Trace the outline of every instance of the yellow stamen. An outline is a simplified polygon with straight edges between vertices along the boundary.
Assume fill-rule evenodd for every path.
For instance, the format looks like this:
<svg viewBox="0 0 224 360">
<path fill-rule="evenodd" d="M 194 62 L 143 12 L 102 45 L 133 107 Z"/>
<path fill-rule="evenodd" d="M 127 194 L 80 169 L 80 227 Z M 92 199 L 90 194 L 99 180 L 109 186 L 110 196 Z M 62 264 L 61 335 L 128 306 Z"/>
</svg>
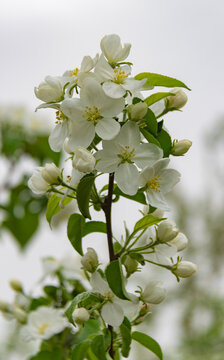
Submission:
<svg viewBox="0 0 224 360">
<path fill-rule="evenodd" d="M 105 292 L 104 295 L 106 300 L 111 301 L 114 295 L 110 292 Z"/>
<path fill-rule="evenodd" d="M 123 83 L 124 79 L 128 77 L 128 74 L 124 73 L 126 72 L 118 69 L 114 69 L 114 71 L 116 78 L 115 82 L 119 84 Z"/>
<path fill-rule="evenodd" d="M 92 122 L 95 126 L 102 117 L 97 107 L 97 106 L 94 105 L 92 108 L 88 106 L 85 106 L 86 110 L 83 112 L 82 117 L 86 119 L 86 120 Z"/>
<path fill-rule="evenodd" d="M 63 112 L 58 110 L 57 112 L 56 110 L 56 117 L 57 121 L 56 119 L 56 124 L 62 124 L 62 123 L 66 118 L 67 120 L 66 114 L 65 116 Z"/>
<path fill-rule="evenodd" d="M 80 69 L 76 68 L 72 71 L 71 71 L 69 75 L 70 77 L 75 76 L 77 77 L 79 70 Z"/>
<path fill-rule="evenodd" d="M 161 191 L 159 190 L 160 188 L 159 180 L 161 180 L 161 179 L 160 175 L 158 175 L 156 176 L 147 183 L 147 187 L 148 187 L 155 191 Z"/>
<path fill-rule="evenodd" d="M 38 326 L 38 330 L 39 334 L 43 335 L 44 334 L 46 329 L 51 326 L 50 325 L 49 323 L 43 323 L 39 328 Z"/>
</svg>

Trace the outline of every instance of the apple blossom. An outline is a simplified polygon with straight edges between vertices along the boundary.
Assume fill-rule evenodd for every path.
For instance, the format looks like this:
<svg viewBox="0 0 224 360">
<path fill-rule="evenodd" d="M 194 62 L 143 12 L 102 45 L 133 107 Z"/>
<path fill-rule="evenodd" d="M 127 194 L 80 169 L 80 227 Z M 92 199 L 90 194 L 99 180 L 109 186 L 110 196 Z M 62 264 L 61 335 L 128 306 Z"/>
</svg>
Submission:
<svg viewBox="0 0 224 360">
<path fill-rule="evenodd" d="M 175 96 L 170 96 L 166 98 L 166 106 L 170 109 L 179 109 L 183 107 L 187 102 L 188 98 L 184 91 L 182 89 L 178 88 L 173 88 L 175 89 L 170 90 L 170 94 L 171 93 L 175 94 Z"/>
<path fill-rule="evenodd" d="M 81 308 L 77 308 L 73 311 L 72 316 L 73 321 L 78 324 L 83 324 L 89 320 L 90 316 L 89 312 L 84 308 L 82 306 Z"/>
<path fill-rule="evenodd" d="M 37 98 L 47 103 L 52 102 L 58 102 L 62 100 L 63 98 L 63 89 L 66 83 L 66 79 L 64 79 L 61 77 L 56 76 L 58 77 L 47 76 L 44 82 L 40 83 L 40 85 L 39 86 L 34 88 L 34 91 Z"/>
<path fill-rule="evenodd" d="M 39 195 L 44 194 L 50 189 L 50 185 L 57 185 L 60 183 L 59 179 L 61 176 L 60 170 L 58 169 L 54 163 L 50 163 L 52 164 L 46 164 L 45 167 L 39 167 L 35 169 L 33 174 L 30 178 L 28 182 L 29 187 L 34 193 Z"/>
<path fill-rule="evenodd" d="M 96 251 L 92 248 L 88 247 L 90 248 L 87 248 L 87 252 L 85 254 L 82 258 L 81 260 L 81 264 L 82 264 L 84 269 L 92 273 L 95 272 L 99 264 L 98 259 L 98 257 Z"/>
<path fill-rule="evenodd" d="M 74 155 L 72 163 L 74 168 L 75 168 L 79 171 L 85 173 L 91 172 L 94 170 L 96 161 L 95 157 L 92 154 L 92 153 L 85 148 L 81 146 L 77 146 L 74 151 Z"/>
<path fill-rule="evenodd" d="M 144 302 L 152 304 L 158 304 L 162 302 L 165 298 L 166 294 L 166 289 L 161 286 L 162 284 L 161 282 L 155 281 L 150 281 L 145 288 L 141 296 L 141 298 Z"/>
<path fill-rule="evenodd" d="M 192 142 L 190 140 L 184 139 L 183 140 L 175 141 L 174 141 L 172 149 L 172 155 L 177 156 L 181 156 L 185 154 L 190 148 L 192 146 Z"/>
<path fill-rule="evenodd" d="M 174 266 L 174 268 L 172 271 L 175 275 L 182 278 L 186 278 L 191 276 L 196 272 L 197 268 L 196 264 L 192 263 L 193 262 L 181 260 L 177 265 L 178 266 Z"/>
<path fill-rule="evenodd" d="M 186 236 L 182 233 L 180 231 L 177 235 L 170 243 L 171 244 L 175 246 L 176 246 L 177 250 L 177 251 L 181 251 L 185 249 L 186 248 L 188 244 L 188 240 Z"/>
<path fill-rule="evenodd" d="M 165 220 L 166 221 L 162 221 L 159 225 L 157 231 L 158 240 L 161 242 L 168 242 L 175 238 L 176 237 L 178 233 L 178 228 L 177 230 L 176 225 L 173 221 Z"/>
<path fill-rule="evenodd" d="M 130 43 L 124 44 L 124 47 L 122 47 L 120 38 L 118 35 L 114 34 L 109 34 L 111 35 L 105 35 L 102 39 L 100 43 L 100 46 L 102 51 L 104 55 L 107 59 L 110 65 L 114 66 L 115 65 L 120 61 L 121 61 L 125 60 L 128 56 L 130 51 L 131 45 Z"/>
</svg>

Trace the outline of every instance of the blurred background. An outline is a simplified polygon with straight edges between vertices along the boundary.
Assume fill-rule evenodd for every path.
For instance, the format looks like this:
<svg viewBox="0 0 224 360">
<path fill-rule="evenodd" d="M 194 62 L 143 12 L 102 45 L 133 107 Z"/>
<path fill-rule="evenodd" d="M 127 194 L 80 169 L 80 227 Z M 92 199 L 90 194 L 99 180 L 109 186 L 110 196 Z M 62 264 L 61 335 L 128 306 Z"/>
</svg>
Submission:
<svg viewBox="0 0 224 360">
<path fill-rule="evenodd" d="M 59 164 L 63 154 L 51 152 L 48 145 L 48 135 L 53 124 L 53 113 L 49 110 L 34 112 L 39 103 L 34 95 L 33 88 L 39 85 L 46 75 L 61 75 L 64 71 L 79 66 L 84 55 L 94 56 L 100 51 L 99 44 L 104 34 L 117 33 L 124 42 L 131 42 L 132 48 L 129 59 L 134 63 L 133 74 L 145 71 L 158 73 L 174 77 L 186 83 L 192 90 L 188 95 L 189 100 L 182 112 L 172 112 L 165 117 L 166 126 L 173 138 L 193 140 L 193 146 L 184 158 L 172 158 L 172 165 L 182 173 L 182 181 L 168 199 L 174 212 L 170 215 L 176 222 L 180 230 L 188 236 L 190 243 L 184 254 L 185 258 L 197 263 L 198 267 L 197 275 L 178 284 L 173 276 L 160 276 L 169 290 L 167 300 L 158 307 L 154 306 L 144 329 L 161 344 L 166 359 L 224 360 L 224 267 L 223 263 L 224 249 L 224 108 L 223 104 L 224 88 L 224 50 L 223 46 L 224 32 L 223 18 L 224 4 L 222 0 L 156 0 L 121 1 L 85 0 L 80 1 L 26 0 L 2 2 L 0 17 L 1 60 L 0 133 L 1 150 L 0 167 L 1 172 L 0 185 L 0 281 L 1 285 L 0 298 L 11 302 L 13 295 L 8 283 L 10 278 L 17 278 L 23 281 L 26 289 L 31 289 L 41 276 L 41 257 L 50 255 L 59 258 L 73 249 L 66 238 L 66 223 L 62 217 L 55 220 L 51 232 L 44 216 L 47 199 L 34 197 L 27 188 L 27 179 L 34 168 L 48 161 Z M 7 322 L 0 314 L 0 359 L 14 360 L 26 358 L 23 347 L 15 346 L 13 322 Z M 127 201 L 122 202 L 122 209 L 114 207 L 113 220 L 115 235 L 119 236 L 123 230 L 120 218 L 126 210 L 125 219 L 130 228 L 139 216 L 139 206 Z M 105 248 L 103 235 L 97 239 L 96 247 L 92 237 L 84 244 L 99 248 Z M 137 348 L 132 358 L 153 359 L 150 354 Z"/>
</svg>

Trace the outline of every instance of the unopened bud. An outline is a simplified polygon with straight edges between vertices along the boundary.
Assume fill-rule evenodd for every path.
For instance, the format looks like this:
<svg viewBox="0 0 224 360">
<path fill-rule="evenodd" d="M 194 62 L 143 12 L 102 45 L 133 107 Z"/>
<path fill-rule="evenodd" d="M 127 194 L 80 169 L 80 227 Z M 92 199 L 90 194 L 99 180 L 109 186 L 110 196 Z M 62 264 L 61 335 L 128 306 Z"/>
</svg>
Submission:
<svg viewBox="0 0 224 360">
<path fill-rule="evenodd" d="M 34 90 L 36 97 L 45 102 L 53 102 L 58 101 L 62 98 L 63 92 L 63 84 L 58 77 L 47 76 L 44 82 L 40 83 L 40 85 L 39 86 L 34 88 Z"/>
<path fill-rule="evenodd" d="M 144 316 L 150 312 L 151 305 L 148 303 L 144 304 L 143 304 L 140 310 L 139 314 L 140 316 Z"/>
<path fill-rule="evenodd" d="M 177 250 L 177 251 L 181 251 L 185 249 L 187 247 L 188 243 L 188 240 L 184 233 L 179 232 L 177 236 L 170 242 L 172 245 L 176 246 Z"/>
<path fill-rule="evenodd" d="M 9 308 L 9 304 L 7 302 L 0 300 L 0 311 L 4 312 L 8 312 Z"/>
<path fill-rule="evenodd" d="M 43 169 L 41 171 L 41 175 L 44 180 L 50 185 L 56 184 L 60 184 L 60 181 L 57 179 L 61 177 L 61 173 L 60 171 L 54 163 L 47 163 Z"/>
<path fill-rule="evenodd" d="M 170 96 L 166 98 L 167 106 L 168 109 L 179 109 L 183 107 L 187 102 L 188 98 L 184 91 L 182 89 L 178 88 L 175 88 L 170 91 L 170 93 L 176 94 L 174 96 Z"/>
<path fill-rule="evenodd" d="M 15 291 L 17 292 L 21 292 L 19 293 L 23 292 L 23 289 L 22 284 L 19 280 L 15 279 L 11 279 L 9 283 L 11 288 Z"/>
<path fill-rule="evenodd" d="M 88 321 L 90 316 L 88 311 L 85 308 L 81 307 L 82 308 L 78 308 L 73 311 L 72 316 L 73 321 L 78 324 L 82 324 Z"/>
<path fill-rule="evenodd" d="M 178 267 L 174 268 L 173 273 L 179 277 L 184 278 L 190 277 L 191 276 L 196 272 L 197 268 L 196 264 L 193 263 L 188 261 L 180 261 L 177 265 L 177 266 Z"/>
<path fill-rule="evenodd" d="M 78 146 L 74 151 L 73 163 L 73 167 L 77 169 L 78 171 L 86 173 L 91 172 L 94 170 L 96 161 L 95 157 L 92 154 L 92 153 L 85 148 L 81 146 Z"/>
<path fill-rule="evenodd" d="M 99 263 L 98 262 L 98 257 L 96 251 L 92 248 L 87 248 L 87 252 L 86 253 L 82 258 L 81 260 L 81 264 L 82 264 L 84 269 L 92 273 L 97 269 Z"/>
<path fill-rule="evenodd" d="M 124 263 L 124 265 L 128 275 L 132 274 L 133 273 L 137 270 L 138 266 L 138 262 L 134 259 L 132 259 L 128 254 L 125 258 Z"/>
<path fill-rule="evenodd" d="M 190 140 L 185 139 L 178 141 L 174 141 L 171 153 L 175 156 L 181 156 L 185 154 L 190 148 L 192 146 L 192 142 Z"/>
<path fill-rule="evenodd" d="M 27 313 L 25 311 L 18 307 L 15 307 L 13 311 L 13 314 L 17 321 L 23 324 L 26 323 L 27 317 Z"/>
<path fill-rule="evenodd" d="M 178 231 L 174 222 L 172 221 L 166 220 L 159 224 L 157 231 L 159 242 L 168 242 L 175 238 L 177 236 L 178 232 Z"/>
<path fill-rule="evenodd" d="M 166 295 L 166 289 L 161 286 L 161 282 L 155 281 L 150 281 L 143 292 L 141 297 L 144 302 L 153 304 L 157 304 L 161 303 L 164 299 Z"/>
<path fill-rule="evenodd" d="M 140 120 L 144 117 L 147 112 L 148 105 L 144 102 L 140 102 L 129 106 L 128 109 L 129 114 L 131 119 L 134 120 Z"/>
</svg>

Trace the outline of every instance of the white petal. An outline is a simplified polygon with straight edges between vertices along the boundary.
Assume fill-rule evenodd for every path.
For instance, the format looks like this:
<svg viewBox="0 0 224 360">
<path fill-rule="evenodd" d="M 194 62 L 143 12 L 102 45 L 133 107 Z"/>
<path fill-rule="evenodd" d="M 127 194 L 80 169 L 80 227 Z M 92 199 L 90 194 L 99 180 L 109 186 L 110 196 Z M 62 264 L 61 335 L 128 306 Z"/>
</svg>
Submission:
<svg viewBox="0 0 224 360">
<path fill-rule="evenodd" d="M 146 185 L 148 181 L 150 181 L 155 175 L 154 167 L 148 167 L 146 168 L 140 173 L 139 178 L 139 186 L 142 187 Z"/>
<path fill-rule="evenodd" d="M 153 144 L 140 144 L 136 149 L 135 154 L 136 154 L 133 160 L 139 168 L 144 168 L 148 166 L 152 166 L 154 162 L 162 158 L 163 154 L 163 153 L 162 149 L 157 146 Z"/>
<path fill-rule="evenodd" d="M 68 145 L 71 150 L 76 150 L 74 149 L 78 146 L 82 146 L 87 148 L 90 145 L 94 138 L 95 134 L 95 128 L 93 124 L 92 123 L 82 119 L 80 122 L 71 122 L 71 127 L 69 136 Z"/>
<path fill-rule="evenodd" d="M 83 113 L 85 109 L 84 109 L 80 100 L 81 99 L 73 98 L 72 99 L 68 99 L 64 100 L 61 104 L 61 109 L 64 114 L 71 119 L 78 121 L 81 117 L 82 119 L 82 113 Z"/>
<path fill-rule="evenodd" d="M 103 139 L 104 140 L 110 140 L 116 136 L 119 133 L 120 129 L 120 123 L 115 120 L 111 118 L 104 118 L 100 120 L 99 121 L 95 128 L 97 135 Z"/>
<path fill-rule="evenodd" d="M 161 210 L 165 211 L 169 211 L 170 209 L 166 202 L 166 201 L 163 195 L 160 191 L 156 191 L 151 189 L 149 190 L 147 190 L 147 197 L 149 204 L 153 206 L 154 207 L 158 208 Z"/>
<path fill-rule="evenodd" d="M 138 189 L 138 178 L 139 174 L 137 169 L 135 165 L 127 162 L 124 163 L 119 165 L 118 168 L 115 173 L 115 180 L 117 183 L 119 187 L 125 194 L 132 195 L 136 194 L 136 193 Z"/>
<path fill-rule="evenodd" d="M 102 295 L 103 295 L 108 292 L 112 292 L 109 287 L 107 283 L 102 278 L 98 272 L 94 272 L 91 277 L 90 282 L 91 285 L 93 289 L 93 291 L 100 293 Z"/>
<path fill-rule="evenodd" d="M 128 121 L 123 125 L 119 134 L 116 140 L 117 143 L 123 146 L 130 146 L 131 149 L 138 146 L 140 142 L 140 133 L 137 124 L 132 121 Z"/>
<path fill-rule="evenodd" d="M 93 59 L 89 56 L 84 56 L 82 62 L 81 61 L 80 71 L 83 72 L 87 72 L 91 70 L 93 68 L 94 64 Z"/>
<path fill-rule="evenodd" d="M 122 308 L 118 304 L 109 302 L 102 306 L 101 314 L 105 322 L 110 325 L 114 327 L 116 327 L 120 326 L 123 321 L 124 317 L 124 313 Z"/>
<path fill-rule="evenodd" d="M 98 160 L 96 164 L 96 169 L 99 171 L 106 173 L 110 173 L 115 171 L 120 161 L 120 159 L 115 155 L 110 153 L 110 152 L 103 150 L 99 151 L 98 151 L 95 156 L 96 160 Z"/>
<path fill-rule="evenodd" d="M 66 120 L 65 120 L 61 123 L 63 124 L 57 124 L 51 133 L 49 137 L 49 144 L 52 150 L 56 152 L 59 152 L 63 146 L 66 136 L 67 138 L 68 132 L 68 125 Z"/>
<path fill-rule="evenodd" d="M 104 58 L 103 54 L 102 54 L 99 59 L 94 70 L 95 73 L 100 82 L 107 80 L 112 80 L 116 79 L 116 77 L 113 69 Z"/>
<path fill-rule="evenodd" d="M 112 98 L 118 99 L 119 98 L 123 97 L 125 95 L 126 91 L 121 84 L 118 84 L 112 81 L 105 81 L 102 86 L 104 91 L 106 95 Z"/>
<path fill-rule="evenodd" d="M 123 87 L 127 90 L 136 90 L 141 89 L 146 81 L 145 79 L 141 80 L 136 80 L 132 78 L 131 78 L 124 80 Z"/>
<path fill-rule="evenodd" d="M 170 161 L 170 159 L 166 158 L 164 158 L 156 162 L 153 166 L 155 173 L 155 175 L 162 173 L 160 172 L 162 171 L 167 167 Z"/>
<path fill-rule="evenodd" d="M 70 185 L 73 186 L 77 185 L 80 182 L 81 178 L 86 174 L 84 173 L 83 173 L 74 168 L 73 167 L 72 173 L 72 177 Z"/>
<path fill-rule="evenodd" d="M 102 39 L 100 43 L 100 46 L 102 51 L 109 62 L 112 61 L 118 57 L 122 50 L 121 41 L 119 36 L 115 34 L 111 34 L 109 35 L 105 35 Z"/>
<path fill-rule="evenodd" d="M 161 179 L 160 183 L 161 187 L 161 191 L 165 194 L 171 191 L 176 184 L 180 181 L 181 174 L 177 171 L 173 169 L 166 169 L 161 172 Z"/>
</svg>

